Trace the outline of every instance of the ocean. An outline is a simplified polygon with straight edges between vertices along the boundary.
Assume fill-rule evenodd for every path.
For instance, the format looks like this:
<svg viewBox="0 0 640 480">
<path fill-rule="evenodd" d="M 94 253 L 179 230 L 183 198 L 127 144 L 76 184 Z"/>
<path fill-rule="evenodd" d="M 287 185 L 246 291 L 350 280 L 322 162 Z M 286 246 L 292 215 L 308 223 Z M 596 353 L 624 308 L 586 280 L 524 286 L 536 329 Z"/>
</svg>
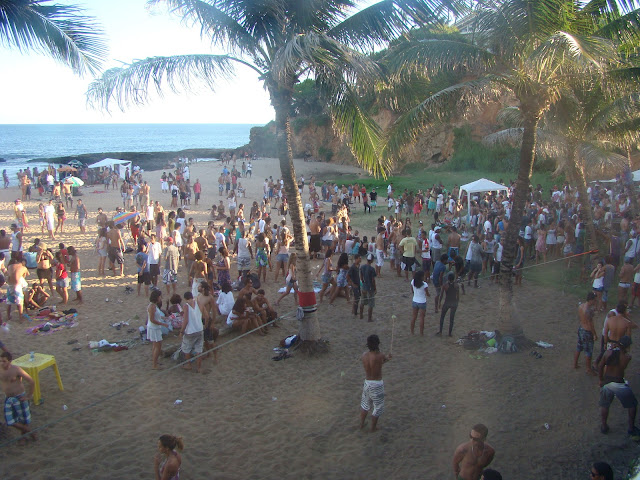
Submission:
<svg viewBox="0 0 640 480">
<path fill-rule="evenodd" d="M 195 148 L 236 148 L 248 143 L 250 130 L 255 125 L 249 124 L 46 124 L 20 125 L 0 124 L 0 158 L 7 160 L 0 164 L 0 170 L 7 169 L 12 185 L 16 179 L 15 173 L 21 168 L 26 168 L 25 162 L 34 159 L 76 155 L 84 153 L 174 151 Z M 47 165 L 33 162 L 28 166 L 41 168 Z"/>
</svg>

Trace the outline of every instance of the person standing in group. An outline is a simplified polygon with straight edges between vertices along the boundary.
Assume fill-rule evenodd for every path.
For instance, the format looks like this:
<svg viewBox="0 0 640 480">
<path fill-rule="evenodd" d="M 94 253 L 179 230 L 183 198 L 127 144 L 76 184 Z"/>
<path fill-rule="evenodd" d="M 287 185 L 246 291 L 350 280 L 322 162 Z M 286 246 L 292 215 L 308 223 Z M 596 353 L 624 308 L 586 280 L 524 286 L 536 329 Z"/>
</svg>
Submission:
<svg viewBox="0 0 640 480">
<path fill-rule="evenodd" d="M 76 210 L 74 214 L 74 219 L 78 217 L 78 225 L 80 229 L 81 233 L 86 233 L 86 220 L 88 216 L 88 212 L 85 205 L 82 201 L 82 199 L 78 199 L 76 206 Z"/>
<path fill-rule="evenodd" d="M 428 288 L 428 284 L 424 280 L 425 271 L 419 270 L 414 275 L 414 277 L 411 282 L 411 287 L 413 295 L 412 302 L 412 317 L 410 327 L 411 334 L 413 335 L 416 321 L 419 314 L 420 317 L 420 323 L 419 325 L 421 337 L 424 333 L 425 316 L 427 305 L 427 297 L 430 296 Z"/>
<path fill-rule="evenodd" d="M 196 179 L 196 181 L 193 186 L 194 195 L 195 199 L 195 204 L 196 206 L 199 204 L 200 196 L 201 198 L 202 187 L 199 181 L 199 179 Z"/>
<path fill-rule="evenodd" d="M 35 384 L 32 378 L 21 368 L 12 364 L 13 357 L 9 352 L 3 349 L 0 355 L 0 385 L 5 395 L 4 408 L 4 416 L 6 424 L 19 430 L 22 435 L 30 433 L 31 414 L 28 400 L 32 399 Z M 37 440 L 36 434 L 32 432 L 31 439 Z"/>
<path fill-rule="evenodd" d="M 31 320 L 25 311 L 24 313 L 24 288 L 28 286 L 28 285 L 25 279 L 29 272 L 22 262 L 12 259 L 9 263 L 5 276 L 7 288 L 6 298 L 7 310 L 7 321 L 10 321 L 11 317 L 11 311 L 12 305 L 15 305 L 18 311 L 19 317 L 27 320 Z"/>
<path fill-rule="evenodd" d="M 204 348 L 210 353 L 206 353 L 208 358 L 211 354 L 210 350 L 212 350 L 219 335 L 219 330 L 215 327 L 215 323 L 217 315 L 217 309 L 216 300 L 211 293 L 211 288 L 207 281 L 202 281 L 199 286 L 198 291 L 198 295 L 196 299 L 197 304 L 202 314 L 204 341 Z M 214 362 L 217 362 L 217 349 L 213 350 Z"/>
<path fill-rule="evenodd" d="M 23 235 L 19 228 L 17 224 L 13 223 L 11 226 L 12 231 L 11 238 L 11 258 L 22 262 L 23 254 Z"/>
<path fill-rule="evenodd" d="M 56 281 L 56 290 L 60 296 L 65 306 L 68 302 L 68 290 L 70 283 L 70 281 L 66 267 L 66 263 L 63 255 L 61 251 L 56 252 L 56 259 L 57 261 L 55 273 Z"/>
<path fill-rule="evenodd" d="M 79 305 L 83 303 L 81 280 L 80 264 L 80 260 L 78 254 L 76 250 L 72 245 L 68 247 L 69 258 L 70 278 L 70 282 L 71 288 L 76 294 L 76 301 Z"/>
<path fill-rule="evenodd" d="M 152 233 L 150 236 L 150 242 L 148 245 L 148 252 L 147 250 L 150 276 L 153 287 L 151 288 L 157 288 L 158 277 L 160 274 L 159 264 L 162 251 L 162 247 L 157 240 L 156 234 Z"/>
<path fill-rule="evenodd" d="M 385 397 L 384 388 L 384 384 L 382 378 L 382 365 L 392 359 L 392 354 L 384 355 L 380 350 L 380 340 L 378 336 L 374 334 L 367 337 L 367 346 L 369 350 L 362 355 L 362 362 L 365 372 L 365 377 L 361 401 L 360 424 L 360 429 L 364 428 L 367 415 L 371 408 L 371 404 L 373 404 L 373 409 L 371 419 L 371 432 L 376 431 L 378 419 L 384 410 L 384 401 Z"/>
<path fill-rule="evenodd" d="M 442 287 L 444 297 L 444 301 L 442 305 L 440 320 L 440 327 L 437 335 L 441 335 L 445 316 L 448 310 L 450 312 L 449 323 L 449 337 L 451 337 L 454 324 L 455 315 L 459 302 L 459 285 L 455 281 L 455 276 L 454 272 L 449 272 L 447 278 L 447 282 L 444 283 Z"/>
<path fill-rule="evenodd" d="M 609 408 L 614 398 L 618 398 L 623 407 L 628 410 L 628 428 L 627 433 L 634 437 L 640 437 L 640 430 L 635 425 L 635 421 L 637 410 L 637 400 L 629 385 L 624 379 L 625 371 L 632 358 L 627 351 L 633 342 L 628 335 L 621 337 L 614 349 L 607 350 L 598 365 L 599 382 L 601 387 L 599 404 L 601 413 L 601 433 L 606 434 L 610 430 L 607 421 L 609 412 Z"/>
<path fill-rule="evenodd" d="M 591 362 L 593 351 L 594 341 L 597 340 L 597 334 L 595 328 L 593 319 L 595 311 L 596 296 L 594 292 L 589 292 L 586 298 L 586 302 L 581 304 L 578 308 L 579 322 L 577 347 L 574 356 L 574 362 L 573 367 L 577 370 L 579 355 L 584 350 L 586 357 L 586 373 L 589 375 L 596 375 L 593 371 Z"/>
<path fill-rule="evenodd" d="M 137 248 L 137 252 L 135 258 L 136 263 L 137 267 L 137 295 L 140 296 L 141 286 L 144 283 L 144 288 L 145 296 L 148 297 L 149 295 L 149 285 L 151 284 L 148 261 L 147 246 L 143 244 L 139 244 Z"/>
<path fill-rule="evenodd" d="M 155 480 L 178 480 L 180 471 L 182 457 L 178 451 L 182 451 L 184 447 L 182 437 L 176 437 L 172 435 L 161 435 L 158 441 L 158 452 L 154 459 L 154 468 Z"/>
<path fill-rule="evenodd" d="M 159 369 L 159 365 L 158 360 L 162 351 L 162 327 L 168 327 L 169 325 L 165 319 L 165 312 L 161 309 L 162 305 L 162 293 L 159 289 L 151 292 L 149 299 L 150 302 L 147 308 L 148 317 L 146 329 L 147 331 L 147 338 L 152 344 L 152 367 L 155 371 Z"/>
<path fill-rule="evenodd" d="M 446 264 L 448 260 L 448 254 L 441 254 L 437 259 L 433 270 L 432 277 L 433 284 L 436 290 L 436 295 L 434 303 L 435 309 L 434 313 L 438 313 L 440 307 L 440 303 L 442 295 L 442 287 L 444 283 L 444 276 L 446 269 Z"/>
<path fill-rule="evenodd" d="M 360 319 L 363 318 L 364 305 L 368 305 L 368 322 L 372 322 L 372 315 L 375 304 L 375 296 L 377 291 L 375 278 L 376 274 L 375 268 L 372 265 L 374 258 L 373 252 L 367 255 L 367 263 L 360 267 L 360 278 L 361 286 L 362 302 L 360 305 Z"/>
<path fill-rule="evenodd" d="M 417 242 L 415 238 L 411 235 L 411 229 L 407 226 L 403 231 L 404 238 L 399 242 L 398 247 L 402 253 L 402 267 L 405 271 L 405 280 L 409 281 L 408 280 L 409 271 L 410 271 L 415 263 L 415 254 L 417 247 Z"/>
<path fill-rule="evenodd" d="M 361 257 L 359 254 L 355 254 L 353 258 L 353 262 L 349 269 L 347 273 L 347 279 L 348 283 L 351 288 L 351 292 L 353 296 L 352 313 L 355 317 L 357 315 L 361 297 L 360 276 L 359 272 L 361 263 Z"/>
<path fill-rule="evenodd" d="M 276 306 L 278 306 L 281 300 L 288 295 L 293 288 L 296 305 L 298 302 L 298 296 L 297 275 L 296 271 L 297 267 L 297 256 L 295 252 L 292 252 L 289 257 L 287 270 L 286 283 L 287 283 L 285 291 L 281 295 L 275 303 Z"/>
<path fill-rule="evenodd" d="M 110 264 L 110 268 L 115 276 L 116 274 L 116 269 L 115 264 L 118 263 L 120 272 L 119 275 L 124 276 L 124 254 L 125 246 L 121 234 L 120 228 L 116 227 L 111 220 L 108 225 L 109 229 L 107 233 L 107 237 L 109 245 L 108 249 L 108 253 Z"/>
<path fill-rule="evenodd" d="M 458 446 L 455 451 L 453 459 L 453 470 L 456 480 L 480 480 L 483 469 L 487 467 L 492 461 L 495 455 L 495 449 L 486 442 L 488 432 L 488 428 L 482 424 L 475 424 L 472 429 L 469 436 L 470 440 Z"/>
<path fill-rule="evenodd" d="M 196 355 L 196 372 L 200 374 L 201 370 L 202 356 L 200 355 L 203 351 L 204 335 L 204 328 L 202 320 L 202 313 L 198 305 L 191 292 L 189 291 L 183 295 L 186 307 L 183 312 L 183 323 L 180 332 L 182 339 L 181 349 L 185 356 L 186 361 L 189 361 L 192 355 Z M 187 370 L 192 370 L 191 361 L 181 367 Z"/>
</svg>

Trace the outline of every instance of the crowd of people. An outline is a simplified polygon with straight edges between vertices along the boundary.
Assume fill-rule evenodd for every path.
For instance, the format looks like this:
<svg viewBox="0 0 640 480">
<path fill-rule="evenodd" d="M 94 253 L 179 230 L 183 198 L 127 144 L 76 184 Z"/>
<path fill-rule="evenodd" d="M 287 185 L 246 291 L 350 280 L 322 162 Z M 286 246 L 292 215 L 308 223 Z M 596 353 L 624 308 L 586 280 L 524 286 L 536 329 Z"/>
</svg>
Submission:
<svg viewBox="0 0 640 480">
<path fill-rule="evenodd" d="M 122 205 L 110 215 L 99 208 L 95 219 L 98 229 L 95 241 L 98 275 L 106 276 L 107 262 L 113 276 L 124 276 L 125 252 L 134 251 L 137 294 L 148 296 L 146 334 L 152 344 L 151 367 L 160 370 L 163 335 L 179 334 L 186 368 L 202 371 L 203 352 L 217 360 L 215 343 L 222 328 L 265 335 L 278 319 L 276 308 L 292 293 L 297 306 L 297 255 L 293 250 L 293 235 L 287 222 L 288 204 L 282 179 L 265 178 L 260 202 L 242 203 L 247 194 L 239 179 L 252 176 L 252 159 L 224 158 L 218 180 L 219 203 L 210 208 L 206 225 L 198 225 L 189 213 L 192 197 L 198 206 L 203 188 L 198 178 L 192 185 L 188 164 L 160 175 L 160 198 L 156 197 L 140 169 L 125 173 L 125 179 L 106 169 L 101 180 L 122 193 Z M 436 335 L 442 335 L 448 313 L 448 336 L 453 336 L 455 316 L 466 288 L 480 288 L 479 279 L 500 284 L 505 232 L 510 221 L 513 184 L 504 192 L 476 193 L 468 204 L 458 185 L 449 190 L 440 184 L 417 192 L 396 190 L 391 182 L 383 194 L 359 184 L 343 185 L 299 177 L 298 186 L 304 204 L 311 259 L 321 261 L 317 271 L 318 301 L 332 304 L 343 296 L 354 316 L 373 322 L 378 278 L 388 275 L 405 282 L 411 296 L 410 333 L 424 335 L 428 300 L 433 298 L 433 312 L 440 317 Z M 636 436 L 634 395 L 616 384 L 629 360 L 630 331 L 617 329 L 617 320 L 607 320 L 605 349 L 595 367 L 591 363 L 592 343 L 597 337 L 593 321 L 594 311 L 606 309 L 608 293 L 620 264 L 617 312 L 610 317 L 624 316 L 630 293 L 632 307 L 640 292 L 640 266 L 636 266 L 639 227 L 630 214 L 631 205 L 621 182 L 606 187 L 595 184 L 588 191 L 596 226 L 610 249 L 593 270 L 587 260 L 580 263 L 593 279 L 594 292 L 581 307 L 581 321 L 575 363 L 581 350 L 588 354 L 587 372 L 600 375 L 603 433 L 608 429 L 605 412 L 615 396 L 630 410 L 630 433 Z M 7 321 L 13 304 L 24 317 L 29 308 L 40 309 L 55 292 L 66 305 L 70 286 L 82 304 L 80 262 L 74 247 L 60 243 L 57 249 L 48 248 L 41 238 L 25 249 L 25 233 L 30 230 L 23 202 L 31 199 L 30 185 L 34 181 L 48 201 L 39 204 L 40 233 L 51 241 L 62 235 L 69 208 L 85 233 L 90 214 L 80 198 L 74 203 L 70 183 L 49 181 L 56 171 L 32 172 L 25 170 L 20 176 L 22 197 L 16 200 L 11 236 L 0 230 L 0 256 L 9 264 L 3 270 L 7 287 Z M 541 186 L 530 188 L 514 261 L 515 284 L 521 286 L 525 262 L 545 262 L 566 257 L 568 263 L 587 249 L 584 213 L 576 189 L 567 183 L 545 194 Z M 454 475 L 465 480 L 501 478 L 488 468 L 494 451 L 486 442 L 487 428 L 477 424 L 471 431 L 471 440 L 457 449 L 454 458 Z M 385 407 L 381 368 L 393 356 L 380 353 L 378 341 L 370 336 L 369 351 L 363 358 L 366 379 L 361 403 L 361 424 L 372 407 L 372 431 Z M 171 472 L 179 459 L 177 438 L 164 435 L 159 447 Z M 273 305 L 262 285 L 268 279 L 284 283 Z M 352 217 L 375 213 L 375 219 L 360 230 L 352 228 Z M 38 281 L 28 288 L 26 280 L 30 258 L 35 260 Z M 170 206 L 165 209 L 162 195 L 169 195 Z M 156 461 L 156 473 L 164 468 Z M 472 467 L 469 456 L 477 460 Z"/>
</svg>

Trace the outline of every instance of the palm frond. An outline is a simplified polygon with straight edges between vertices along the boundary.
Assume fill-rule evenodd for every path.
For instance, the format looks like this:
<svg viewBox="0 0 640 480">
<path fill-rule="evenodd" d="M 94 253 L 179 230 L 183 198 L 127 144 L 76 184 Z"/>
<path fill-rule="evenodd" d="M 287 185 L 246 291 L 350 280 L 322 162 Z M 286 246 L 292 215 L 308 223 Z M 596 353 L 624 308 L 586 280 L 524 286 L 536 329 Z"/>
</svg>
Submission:
<svg viewBox="0 0 640 480">
<path fill-rule="evenodd" d="M 482 142 L 485 145 L 493 147 L 501 145 L 506 145 L 515 147 L 519 147 L 522 143 L 523 129 L 522 127 L 518 127 L 514 128 L 509 128 L 498 131 L 483 137 Z"/>
<path fill-rule="evenodd" d="M 638 40 L 640 40 L 640 10 L 636 9 L 619 18 L 613 18 L 602 26 L 594 31 L 593 35 L 599 37 L 611 39 L 620 43 L 633 42 L 637 44 Z"/>
<path fill-rule="evenodd" d="M 357 93 L 354 89 L 344 82 L 340 84 L 330 80 L 327 82 L 320 80 L 319 84 L 326 98 L 330 98 L 329 109 L 336 131 L 345 136 L 349 146 L 358 163 L 366 170 L 376 177 L 386 177 L 391 167 L 390 163 L 381 159 L 379 152 L 381 133 L 379 126 L 370 116 L 366 114 L 359 102 Z"/>
<path fill-rule="evenodd" d="M 456 15 L 464 10 L 464 2 L 457 0 L 447 0 L 443 1 L 431 0 L 382 0 L 358 11 L 330 29 L 327 34 L 339 41 L 353 46 L 360 49 L 372 49 L 385 43 L 408 31 L 411 27 L 442 23 L 447 19 L 447 14 Z"/>
<path fill-rule="evenodd" d="M 398 160 L 404 148 L 416 140 L 421 131 L 428 126 L 441 122 L 451 115 L 464 112 L 475 106 L 482 104 L 498 96 L 490 87 L 494 79 L 488 76 L 483 78 L 455 84 L 428 97 L 397 119 L 386 137 L 382 150 L 382 157 L 388 162 L 394 162 Z"/>
<path fill-rule="evenodd" d="M 621 171 L 628 163 L 627 157 L 614 152 L 609 148 L 589 142 L 584 142 L 579 145 L 578 154 L 586 170 L 590 172 L 598 171 L 603 172 L 606 170 L 612 170 Z"/>
<path fill-rule="evenodd" d="M 428 39 L 419 41 L 407 42 L 401 42 L 394 48 L 389 50 L 386 59 L 392 71 L 402 73 L 412 73 L 416 72 L 429 73 L 442 70 L 464 72 L 478 72 L 483 70 L 493 63 L 494 57 L 491 53 L 484 49 L 462 41 L 439 39 Z"/>
<path fill-rule="evenodd" d="M 557 74 L 578 69 L 582 71 L 586 70 L 603 71 L 617 56 L 614 44 L 608 40 L 591 36 L 577 35 L 560 31 L 552 35 L 535 50 L 529 59 L 531 66 L 541 72 L 544 77 L 547 72 Z"/>
<path fill-rule="evenodd" d="M 108 110 L 110 103 L 115 102 L 121 110 L 132 104 L 138 105 L 147 103 L 152 92 L 162 96 L 164 86 L 175 92 L 182 90 L 191 91 L 198 81 L 213 90 L 217 80 L 230 78 L 234 71 L 234 62 L 239 60 L 227 55 L 184 55 L 167 57 L 153 57 L 137 61 L 124 67 L 107 70 L 101 77 L 90 84 L 87 94 L 88 103 L 95 108 Z"/>
<path fill-rule="evenodd" d="M 515 106 L 509 106 L 501 109 L 498 113 L 496 118 L 497 122 L 506 127 L 515 128 L 522 127 L 523 121 L 521 110 Z"/>
<path fill-rule="evenodd" d="M 211 2 L 203 0 L 148 0 L 148 5 L 167 5 L 170 11 L 180 16 L 185 23 L 199 24 L 201 37 L 205 38 L 213 44 L 222 46 L 231 53 L 239 53 L 248 54 L 255 57 L 258 53 L 261 46 L 261 41 L 267 45 L 275 42 L 271 37 L 261 38 L 255 35 L 243 25 L 235 17 L 230 15 L 228 11 Z M 267 2 L 267 6 L 271 5 L 271 8 L 265 8 L 264 17 L 278 16 L 281 12 L 275 2 Z"/>
<path fill-rule="evenodd" d="M 66 6 L 33 0 L 22 0 L 18 1 L 0 1 L 0 43 L 17 49 L 23 52 L 31 50 L 47 54 L 56 60 L 71 67 L 73 71 L 81 75 L 87 72 L 94 74 L 98 72 L 107 54 L 107 49 L 102 30 L 95 18 L 83 15 L 84 10 L 76 6 Z"/>
</svg>

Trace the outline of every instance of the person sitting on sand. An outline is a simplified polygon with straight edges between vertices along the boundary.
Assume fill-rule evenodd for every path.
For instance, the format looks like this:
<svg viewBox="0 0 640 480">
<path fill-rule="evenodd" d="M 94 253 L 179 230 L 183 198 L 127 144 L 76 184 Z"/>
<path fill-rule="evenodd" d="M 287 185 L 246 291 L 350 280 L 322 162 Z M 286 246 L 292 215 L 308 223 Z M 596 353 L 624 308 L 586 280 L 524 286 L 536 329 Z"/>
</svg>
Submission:
<svg viewBox="0 0 640 480">
<path fill-rule="evenodd" d="M 279 316 L 268 300 L 265 295 L 265 291 L 263 289 L 259 289 L 257 293 L 252 302 L 253 309 L 262 319 L 263 324 L 273 321 Z M 278 327 L 278 325 L 274 322 L 271 326 Z"/>
<path fill-rule="evenodd" d="M 177 452 L 183 450 L 184 446 L 182 437 L 177 437 L 170 435 L 163 435 L 159 437 L 158 446 L 158 452 L 154 459 L 154 466 L 155 480 L 178 480 L 180 471 L 181 461 L 181 455 Z"/>
<path fill-rule="evenodd" d="M 453 469 L 456 480 L 480 480 L 483 469 L 491 463 L 495 455 L 495 449 L 485 442 L 488 434 L 488 428 L 482 424 L 474 425 L 470 433 L 470 440 L 458 446 L 455 451 L 453 459 Z"/>
<path fill-rule="evenodd" d="M 38 283 L 33 283 L 27 294 L 25 304 L 28 309 L 37 309 L 41 308 L 50 296 Z"/>
<path fill-rule="evenodd" d="M 246 333 L 247 331 L 259 328 L 260 326 L 257 315 L 248 311 L 246 307 L 246 302 L 244 298 L 239 298 L 235 303 L 227 318 L 227 325 L 236 330 L 240 330 L 242 334 Z M 265 335 L 265 332 L 259 330 L 260 335 Z"/>
<path fill-rule="evenodd" d="M 21 368 L 11 363 L 13 359 L 11 353 L 3 350 L 0 354 L 0 385 L 6 397 L 4 404 L 4 415 L 6 424 L 19 430 L 22 435 L 27 435 L 30 431 L 31 415 L 29 405 L 29 401 L 32 397 L 35 384 L 32 378 Z M 36 434 L 30 434 L 33 440 L 37 439 Z"/>
</svg>

